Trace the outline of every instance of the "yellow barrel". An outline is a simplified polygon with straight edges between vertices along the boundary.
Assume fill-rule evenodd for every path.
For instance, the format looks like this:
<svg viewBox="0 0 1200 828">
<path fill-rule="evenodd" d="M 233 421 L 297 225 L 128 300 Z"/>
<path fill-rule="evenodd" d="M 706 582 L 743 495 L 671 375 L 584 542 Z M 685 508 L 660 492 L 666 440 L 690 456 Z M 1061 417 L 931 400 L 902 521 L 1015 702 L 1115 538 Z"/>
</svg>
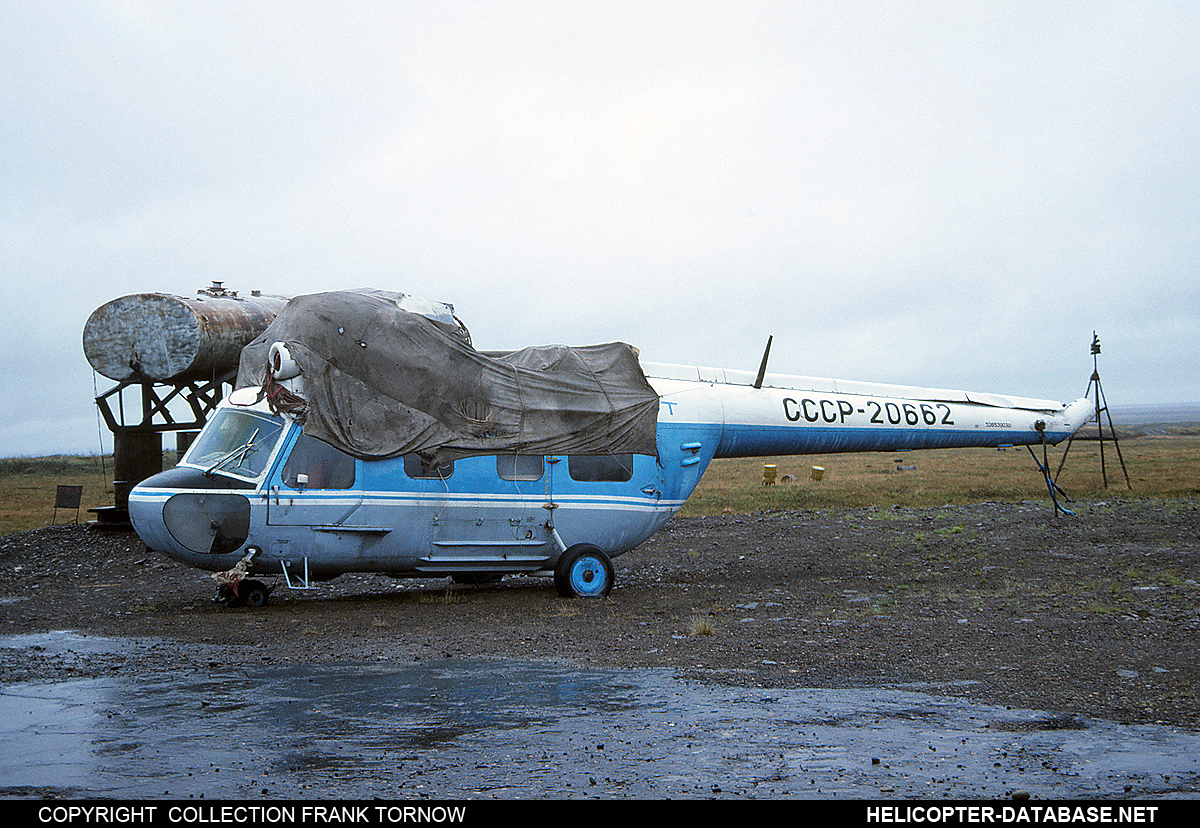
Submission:
<svg viewBox="0 0 1200 828">
<path fill-rule="evenodd" d="M 765 464 L 763 467 L 763 477 L 762 486 L 770 486 L 776 483 L 777 466 L 773 464 Z"/>
<path fill-rule="evenodd" d="M 823 478 L 824 468 L 820 466 L 813 466 L 811 470 L 811 479 L 815 481 L 821 481 Z"/>
</svg>

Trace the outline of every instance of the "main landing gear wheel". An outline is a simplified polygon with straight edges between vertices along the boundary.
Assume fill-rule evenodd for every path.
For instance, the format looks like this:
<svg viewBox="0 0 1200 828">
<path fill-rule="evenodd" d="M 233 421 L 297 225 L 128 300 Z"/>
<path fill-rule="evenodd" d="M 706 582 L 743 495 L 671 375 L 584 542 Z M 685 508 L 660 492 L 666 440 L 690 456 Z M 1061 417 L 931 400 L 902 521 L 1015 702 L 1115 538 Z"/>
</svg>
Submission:
<svg viewBox="0 0 1200 828">
<path fill-rule="evenodd" d="M 555 585 L 559 594 L 564 598 L 581 597 L 602 597 L 609 594 L 615 579 L 614 569 L 608 555 L 596 546 L 589 544 L 578 544 L 567 549 L 559 558 L 555 567 Z"/>
</svg>

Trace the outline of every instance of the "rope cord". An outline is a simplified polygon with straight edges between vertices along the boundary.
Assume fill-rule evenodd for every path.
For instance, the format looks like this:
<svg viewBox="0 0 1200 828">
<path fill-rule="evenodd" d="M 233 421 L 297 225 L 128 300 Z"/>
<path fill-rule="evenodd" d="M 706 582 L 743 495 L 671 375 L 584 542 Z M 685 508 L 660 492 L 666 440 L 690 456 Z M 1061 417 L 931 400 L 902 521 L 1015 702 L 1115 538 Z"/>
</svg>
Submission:
<svg viewBox="0 0 1200 828">
<path fill-rule="evenodd" d="M 98 445 L 99 451 L 97 455 L 100 461 L 102 485 L 103 491 L 94 504 L 100 506 L 100 497 L 108 493 L 109 487 L 108 475 L 105 460 L 105 456 L 103 440 L 103 422 L 98 402 L 97 403 L 96 412 L 98 436 Z M 93 369 L 93 394 L 94 400 L 98 401 L 99 396 L 97 382 L 97 372 Z"/>
</svg>

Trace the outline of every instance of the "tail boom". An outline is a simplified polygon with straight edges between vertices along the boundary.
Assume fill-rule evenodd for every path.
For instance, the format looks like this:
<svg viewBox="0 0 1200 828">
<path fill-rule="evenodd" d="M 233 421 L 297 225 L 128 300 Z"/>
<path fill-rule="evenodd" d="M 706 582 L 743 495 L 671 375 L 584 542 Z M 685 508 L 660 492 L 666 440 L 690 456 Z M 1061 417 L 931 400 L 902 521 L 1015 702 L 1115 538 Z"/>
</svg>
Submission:
<svg viewBox="0 0 1200 828">
<path fill-rule="evenodd" d="M 772 386 L 759 388 L 714 377 L 705 382 L 681 378 L 682 369 L 675 369 L 670 377 L 656 377 L 655 365 L 646 374 L 661 396 L 660 425 L 692 423 L 717 439 L 714 457 L 746 457 L 970 447 L 991 447 L 1062 442 L 1091 419 L 1092 408 L 1085 398 L 1068 405 L 1047 401 L 900 386 L 876 385 L 794 377 L 771 377 Z"/>
</svg>

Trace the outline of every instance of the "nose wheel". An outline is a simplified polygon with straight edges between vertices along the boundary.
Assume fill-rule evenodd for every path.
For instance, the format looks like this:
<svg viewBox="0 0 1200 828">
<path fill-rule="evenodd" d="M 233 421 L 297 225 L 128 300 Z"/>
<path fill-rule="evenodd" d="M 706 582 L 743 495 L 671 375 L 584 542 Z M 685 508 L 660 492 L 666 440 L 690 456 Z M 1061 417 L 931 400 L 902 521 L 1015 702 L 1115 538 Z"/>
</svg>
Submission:
<svg viewBox="0 0 1200 828">
<path fill-rule="evenodd" d="M 602 597 L 608 595 L 614 583 L 615 575 L 611 561 L 605 552 L 592 544 L 578 544 L 567 549 L 559 558 L 555 568 L 555 586 L 560 595 L 567 598 L 580 597 Z"/>
<path fill-rule="evenodd" d="M 244 607 L 256 608 L 264 606 L 268 603 L 271 589 L 261 582 L 253 579 L 245 579 L 231 585 L 221 585 L 218 590 L 218 601 L 223 603 L 228 607 Z"/>
</svg>

